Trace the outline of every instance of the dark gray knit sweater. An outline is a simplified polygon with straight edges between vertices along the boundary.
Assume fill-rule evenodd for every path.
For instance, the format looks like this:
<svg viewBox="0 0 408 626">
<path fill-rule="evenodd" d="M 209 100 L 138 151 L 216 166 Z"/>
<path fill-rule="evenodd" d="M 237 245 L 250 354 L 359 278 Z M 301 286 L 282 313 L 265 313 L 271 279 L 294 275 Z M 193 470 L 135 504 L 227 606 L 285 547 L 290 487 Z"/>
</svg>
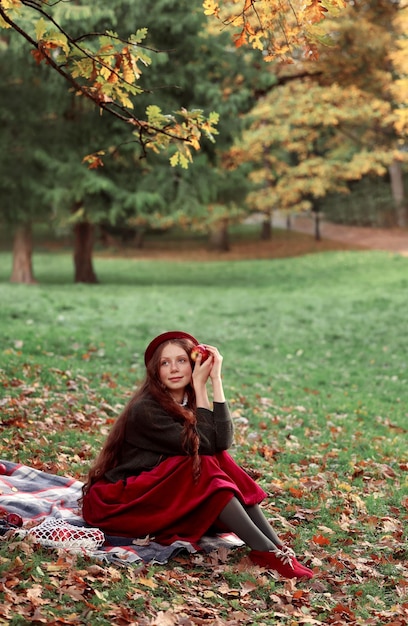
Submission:
<svg viewBox="0 0 408 626">
<path fill-rule="evenodd" d="M 130 476 L 138 475 L 143 471 L 152 469 L 169 456 L 187 455 L 182 446 L 182 437 L 183 425 L 163 409 L 159 403 L 149 396 L 139 400 L 133 407 L 126 425 L 124 442 L 118 465 L 105 474 L 105 478 L 111 482 L 125 479 Z M 231 445 L 233 440 L 233 426 L 227 403 L 220 403 L 214 402 L 213 411 L 203 408 L 197 408 L 197 429 L 200 440 L 199 455 L 212 455 L 220 451 L 228 449 Z"/>
</svg>

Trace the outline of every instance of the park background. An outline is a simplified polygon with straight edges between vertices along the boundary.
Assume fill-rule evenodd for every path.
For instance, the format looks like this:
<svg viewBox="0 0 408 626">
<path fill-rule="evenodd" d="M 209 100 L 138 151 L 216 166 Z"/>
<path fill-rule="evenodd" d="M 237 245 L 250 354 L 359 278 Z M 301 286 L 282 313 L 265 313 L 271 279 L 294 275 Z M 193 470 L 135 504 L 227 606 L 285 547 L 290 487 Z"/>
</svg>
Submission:
<svg viewBox="0 0 408 626">
<path fill-rule="evenodd" d="M 133 98 L 138 112 L 153 102 L 165 111 L 199 107 L 220 114 L 214 143 L 206 138 L 186 168 L 169 164 L 173 149 L 143 154 L 143 146 L 129 139 L 125 125 L 77 96 L 56 73 L 29 53 L 30 47 L 15 32 L 1 31 L 0 139 L 1 243 L 0 267 L 1 379 L 1 458 L 82 480 L 110 426 L 143 374 L 143 350 L 150 338 L 169 328 L 181 328 L 218 347 L 224 356 L 224 381 L 236 428 L 234 455 L 271 495 L 264 507 L 276 527 L 317 574 L 309 583 L 276 580 L 250 565 L 245 549 L 196 557 L 180 556 L 164 566 L 128 567 L 102 566 L 86 558 L 34 548 L 29 542 L 7 539 L 0 544 L 2 608 L 4 623 L 93 624 L 406 624 L 408 578 L 406 540 L 408 498 L 406 309 L 408 260 L 401 254 L 324 238 L 325 222 L 379 228 L 406 237 L 406 47 L 404 2 L 356 2 L 325 22 L 336 45 L 315 44 L 318 53 L 309 61 L 296 54 L 289 65 L 280 58 L 266 64 L 259 50 L 234 46 L 230 31 L 205 16 L 200 2 L 155 2 L 146 16 L 143 3 L 115 2 L 108 7 L 91 7 L 85 3 L 55 3 L 55 15 L 71 33 L 113 29 L 128 34 L 129 23 L 147 27 L 146 51 L 153 61 L 140 78 L 144 92 Z M 103 167 L 86 168 L 83 157 L 104 149 Z M 298 233 L 295 227 L 298 214 L 310 216 L 311 234 Z M 29 30 L 33 17 L 24 12 L 22 24 Z"/>
</svg>

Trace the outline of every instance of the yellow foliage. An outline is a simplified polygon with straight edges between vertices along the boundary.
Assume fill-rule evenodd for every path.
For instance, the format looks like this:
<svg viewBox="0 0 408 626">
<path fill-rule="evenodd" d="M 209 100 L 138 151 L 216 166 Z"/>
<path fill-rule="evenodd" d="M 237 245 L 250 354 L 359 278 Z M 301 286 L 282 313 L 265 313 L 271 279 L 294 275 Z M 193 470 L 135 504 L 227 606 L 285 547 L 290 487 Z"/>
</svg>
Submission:
<svg viewBox="0 0 408 626">
<path fill-rule="evenodd" d="M 251 0 L 225 0 L 221 3 L 211 0 L 204 0 L 203 5 L 204 13 L 215 18 L 232 29 L 232 37 L 237 47 L 245 45 L 264 51 L 264 61 L 271 61 L 281 58 L 289 60 L 294 56 L 298 57 L 298 49 L 302 49 L 305 55 L 316 54 L 314 43 L 321 37 L 318 26 L 326 16 L 336 16 L 346 5 L 345 0 L 277 0 L 259 0 L 255 3 Z M 326 35 L 327 42 L 330 40 Z"/>
<path fill-rule="evenodd" d="M 129 109 L 133 109 L 134 107 L 132 100 L 122 91 L 120 91 L 117 95 L 118 99 L 123 106 Z"/>
<path fill-rule="evenodd" d="M 100 67 L 99 72 L 99 77 L 101 77 L 105 80 L 110 82 L 114 82 L 111 79 L 112 74 L 116 73 L 112 71 L 111 67 L 107 66 L 108 65 L 104 65 Z M 107 63 L 107 59 L 105 59 L 104 63 L 106 64 Z"/>
<path fill-rule="evenodd" d="M 204 14 L 207 15 L 213 15 L 217 17 L 218 17 L 220 11 L 219 4 L 213 0 L 204 0 L 203 3 Z"/>
<path fill-rule="evenodd" d="M 165 114 L 156 106 L 147 107 L 145 119 L 134 116 L 132 112 L 134 106 L 133 97 L 144 91 L 139 82 L 142 72 L 141 68 L 149 66 L 151 62 L 149 50 L 139 47 L 147 34 L 147 29 L 141 27 L 125 41 L 116 32 L 108 31 L 98 36 L 91 33 L 77 39 L 66 34 L 61 26 L 41 10 L 40 3 L 23 3 L 18 0 L 0 0 L 0 27 L 13 28 L 24 36 L 26 23 L 32 24 L 38 44 L 31 52 L 38 63 L 45 62 L 65 76 L 74 86 L 76 95 L 90 98 L 103 111 L 107 111 L 129 123 L 136 141 L 146 148 L 159 152 L 172 147 L 171 165 L 187 168 L 192 159 L 192 152 L 199 150 L 203 134 L 212 141 L 217 133 L 218 114 L 213 112 L 206 116 L 199 110 L 188 111 L 183 109 L 172 114 Z M 99 152 L 85 157 L 84 161 L 91 169 L 102 166 L 103 153 Z M 217 3 L 207 2 L 205 10 L 217 15 Z M 18 8 L 24 8 L 24 22 L 19 22 Z M 86 41 L 89 36 L 92 42 L 88 49 Z M 248 30 L 255 41 L 257 35 Z"/>
<path fill-rule="evenodd" d="M 285 80 L 259 101 L 251 112 L 252 125 L 226 156 L 229 169 L 250 160 L 255 169 L 251 172 L 250 179 L 255 188 L 246 198 L 251 209 L 263 211 L 274 207 L 300 210 L 311 205 L 311 200 L 325 196 L 328 192 L 347 192 L 349 181 L 357 180 L 369 174 L 383 176 L 394 159 L 408 160 L 408 155 L 400 150 L 399 139 L 408 134 L 408 66 L 408 55 L 401 52 L 408 49 L 404 34 L 395 38 L 394 45 L 388 30 L 363 20 L 357 23 L 355 14 L 346 12 L 344 20 L 339 20 L 338 32 L 344 31 L 351 39 L 348 46 L 334 50 L 327 49 L 317 62 L 307 65 L 301 60 L 291 68 L 283 67 Z M 398 78 L 389 71 L 390 63 L 383 55 L 389 53 L 399 65 Z M 363 74 L 355 70 L 356 65 L 366 68 Z M 365 52 L 364 44 L 369 42 L 369 51 Z M 295 74 L 311 76 L 296 79 Z"/>
<path fill-rule="evenodd" d="M 122 57 L 123 78 L 126 82 L 130 83 L 134 83 L 135 79 L 140 77 L 141 73 L 137 68 L 137 64 L 132 58 L 128 50 L 125 48 L 123 59 Z"/>
<path fill-rule="evenodd" d="M 1 0 L 1 2 L 5 10 L 14 9 L 16 9 L 20 7 L 21 5 L 21 1 L 19 0 Z"/>
<path fill-rule="evenodd" d="M 38 41 L 44 38 L 43 37 L 47 29 L 47 24 L 45 20 L 46 19 L 41 18 L 37 21 L 35 29 L 36 37 L 37 41 Z"/>
<path fill-rule="evenodd" d="M 395 121 L 395 129 L 397 133 L 402 137 L 408 135 L 408 109 L 407 108 L 403 109 L 398 109 L 395 113 L 396 118 Z"/>
</svg>

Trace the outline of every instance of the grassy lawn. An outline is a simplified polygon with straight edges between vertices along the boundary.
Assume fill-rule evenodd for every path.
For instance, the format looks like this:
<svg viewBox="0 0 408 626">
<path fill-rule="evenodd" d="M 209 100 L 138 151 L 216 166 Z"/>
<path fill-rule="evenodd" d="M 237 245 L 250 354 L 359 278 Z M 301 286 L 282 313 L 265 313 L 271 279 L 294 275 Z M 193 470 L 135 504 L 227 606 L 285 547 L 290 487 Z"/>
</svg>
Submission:
<svg viewBox="0 0 408 626">
<path fill-rule="evenodd" d="M 163 566 L 121 568 L 62 553 L 33 549 L 27 543 L 7 540 L 0 543 L 1 624 L 133 624 L 148 625 L 239 624 L 407 624 L 408 580 L 406 529 L 408 513 L 407 381 L 408 338 L 406 328 L 408 293 L 408 259 L 382 252 L 337 251 L 285 259 L 200 262 L 98 257 L 95 262 L 100 285 L 72 285 L 72 262 L 68 253 L 35 255 L 36 286 L 9 285 L 10 254 L 0 254 L 0 349 L 1 413 L 0 458 L 30 464 L 45 471 L 83 478 L 112 421 L 143 374 L 143 350 L 150 338 L 167 329 L 181 328 L 220 348 L 224 358 L 225 389 L 237 425 L 233 456 L 255 476 L 271 497 L 263 504 L 276 529 L 317 573 L 310 583 L 278 580 L 249 565 L 246 548 L 207 556 L 180 556 Z"/>
</svg>

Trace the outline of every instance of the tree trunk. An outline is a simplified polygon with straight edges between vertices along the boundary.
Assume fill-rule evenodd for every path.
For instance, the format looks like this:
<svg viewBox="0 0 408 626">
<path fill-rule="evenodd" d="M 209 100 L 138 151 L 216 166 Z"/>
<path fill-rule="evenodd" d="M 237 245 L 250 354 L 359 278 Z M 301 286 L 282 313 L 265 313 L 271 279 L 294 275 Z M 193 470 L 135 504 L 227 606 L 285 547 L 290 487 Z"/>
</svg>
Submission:
<svg viewBox="0 0 408 626">
<path fill-rule="evenodd" d="M 31 223 L 26 223 L 18 226 L 15 231 L 13 245 L 13 261 L 12 272 L 10 282 L 17 283 L 34 284 L 38 281 L 34 279 L 32 263 L 32 230 Z"/>
<path fill-rule="evenodd" d="M 84 221 L 74 224 L 74 256 L 75 282 L 77 282 L 92 284 L 99 282 L 93 268 L 92 254 L 94 239 L 94 225 L 87 221 Z"/>
<path fill-rule="evenodd" d="M 145 239 L 145 230 L 141 228 L 136 230 L 135 239 L 135 246 L 137 249 L 141 249 L 144 247 Z"/>
<path fill-rule="evenodd" d="M 321 238 L 320 221 L 320 211 L 313 211 L 314 217 L 314 226 L 315 240 L 320 242 Z"/>
<path fill-rule="evenodd" d="M 269 214 L 265 214 L 264 218 L 261 224 L 261 229 L 260 236 L 261 240 L 268 241 L 272 239 L 272 228 L 271 215 Z"/>
<path fill-rule="evenodd" d="M 223 252 L 228 252 L 230 249 L 228 227 L 228 217 L 219 222 L 211 229 L 210 236 L 209 240 L 211 249 Z"/>
<path fill-rule="evenodd" d="M 396 211 L 396 217 L 397 225 L 402 228 L 406 227 L 408 222 L 408 208 L 405 196 L 403 175 L 400 161 L 394 160 L 390 166 L 389 169 L 391 184 L 391 189 Z"/>
</svg>

